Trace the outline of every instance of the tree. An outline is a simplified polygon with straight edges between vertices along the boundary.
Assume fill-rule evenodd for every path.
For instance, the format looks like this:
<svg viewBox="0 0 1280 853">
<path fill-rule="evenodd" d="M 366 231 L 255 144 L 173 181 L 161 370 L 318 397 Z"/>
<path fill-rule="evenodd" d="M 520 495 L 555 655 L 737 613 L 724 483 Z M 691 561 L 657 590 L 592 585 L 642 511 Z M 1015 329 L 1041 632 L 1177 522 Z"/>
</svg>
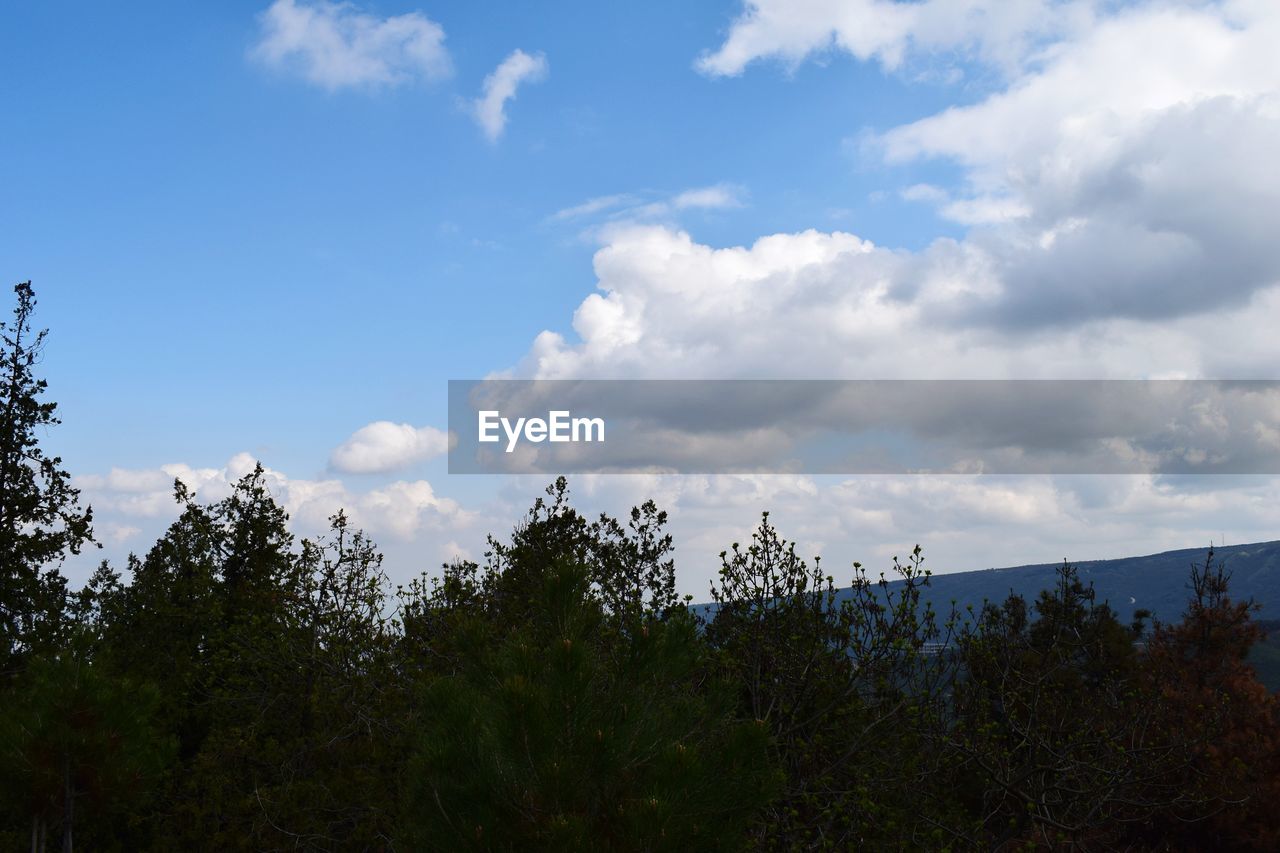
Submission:
<svg viewBox="0 0 1280 853">
<path fill-rule="evenodd" d="M 1176 804 L 1153 817 L 1142 836 L 1145 840 L 1200 849 L 1265 851 L 1280 848 L 1280 825 L 1273 806 L 1280 798 L 1280 702 L 1260 683 L 1247 658 L 1250 649 L 1263 635 L 1252 617 L 1257 607 L 1248 601 L 1233 601 L 1229 595 L 1229 572 L 1210 549 L 1203 564 L 1191 566 L 1189 603 L 1180 623 L 1156 625 L 1147 648 L 1147 670 L 1154 692 L 1167 710 L 1168 735 L 1182 738 L 1191 746 L 1192 758 L 1179 774 L 1178 784 L 1197 795 L 1194 808 Z"/>
<path fill-rule="evenodd" d="M 97 831 L 88 832 L 89 849 L 108 849 L 121 839 L 126 821 L 119 814 L 138 807 L 156 784 L 170 757 L 171 740 L 154 726 L 158 695 L 154 688 L 114 678 L 84 657 L 83 650 L 68 649 L 56 656 L 31 658 L 0 712 L 0 789 L 16 822 L 24 818 L 31 828 L 31 849 L 44 851 L 52 833 L 61 838 L 63 853 L 70 853 L 87 820 Z"/>
<path fill-rule="evenodd" d="M 39 446 L 39 431 L 59 423 L 54 402 L 42 400 L 47 383 L 35 375 L 47 332 L 32 333 L 31 320 L 37 303 L 30 281 L 15 286 L 17 301 L 12 320 L 0 325 L 0 474 L 0 675 L 12 675 L 21 657 L 44 641 L 53 646 L 65 602 L 65 580 L 54 564 L 92 540 L 91 509 L 79 510 L 78 495 L 59 457 L 47 457 Z"/>
<path fill-rule="evenodd" d="M 167 848 L 212 843 L 229 849 L 253 847 L 270 825 L 256 794 L 259 781 L 270 777 L 298 732 L 300 702 L 289 655 L 295 562 L 286 514 L 268 493 L 265 470 L 259 465 L 235 484 L 230 496 L 205 506 L 179 481 L 174 494 L 183 511 L 145 558 L 132 564 L 133 583 L 126 589 L 122 617 L 111 636 L 110 655 L 124 674 L 158 684 L 164 698 L 163 715 L 179 741 L 180 772 L 174 774 L 155 825 L 156 843 Z"/>
<path fill-rule="evenodd" d="M 464 563 L 451 567 L 426 600 L 410 598 L 405 628 L 424 667 L 402 813 L 410 849 L 561 850 L 633 850 L 738 849 L 752 814 L 771 788 L 763 726 L 737 716 L 729 687 L 712 670 L 707 648 L 688 609 L 673 605 L 669 538 L 660 532 L 665 517 L 650 506 L 636 508 L 627 527 L 606 516 L 590 523 L 569 507 L 563 479 L 549 489 L 550 502 L 539 501 L 508 544 L 493 541 L 486 568 Z"/>
<path fill-rule="evenodd" d="M 873 583 L 855 562 L 853 584 L 843 595 L 816 560 L 811 568 L 778 533 L 765 514 L 748 547 L 723 552 L 719 581 L 710 591 L 715 604 L 706 633 L 723 671 L 739 691 L 741 713 L 768 728 L 772 761 L 782 768 L 785 783 L 760 815 L 753 842 L 766 849 L 844 849 L 863 846 L 896 848 L 938 845 L 941 816 L 925 808 L 925 789 L 940 775 L 936 759 L 920 738 L 947 684 L 947 660 L 931 651 L 945 641 L 946 626 L 941 626 L 919 596 L 928 579 L 917 547 L 907 565 L 893 561 L 899 584 L 893 588 L 884 576 Z"/>
<path fill-rule="evenodd" d="M 104 619 L 102 658 L 122 675 L 159 685 L 164 726 L 178 738 L 177 759 L 158 809 L 144 821 L 149 842 L 159 849 L 212 845 L 225 849 L 366 849 L 383 847 L 392 834 L 398 773 L 404 759 L 402 732 L 408 711 L 394 621 L 387 607 L 387 582 L 376 547 L 340 513 L 333 517 L 328 537 L 294 546 L 285 514 L 268 492 L 261 465 L 237 482 L 229 496 L 213 504 L 202 504 L 180 482 L 174 485 L 182 513 L 144 559 L 131 561 L 132 585 L 120 587 L 102 570 L 93 583 L 107 594 L 79 605 Z"/>
<path fill-rule="evenodd" d="M 381 568 L 382 558 L 373 543 L 340 512 L 331 519 L 327 538 L 303 541 L 287 582 L 287 625 L 275 643 L 244 648 L 238 657 L 262 679 L 263 687 L 290 698 L 276 713 L 280 718 L 244 740 L 259 755 L 254 794 L 264 819 L 255 826 L 260 846 L 278 845 L 314 849 L 381 849 L 394 834 L 399 774 L 405 755 L 404 733 L 409 691 L 398 656 L 396 624 L 388 610 L 386 577 Z"/>
<path fill-rule="evenodd" d="M 1168 707 L 1149 689 L 1138 644 L 1144 628 L 1141 620 L 1124 626 L 1106 604 L 1097 602 L 1092 587 L 1082 583 L 1074 567 L 1063 563 L 1054 588 L 1043 591 L 1031 609 L 1020 596 L 1011 596 L 1001 605 L 986 605 L 977 623 L 963 631 L 957 646 L 961 671 L 957 680 L 953 720 L 939 740 L 958 757 L 957 789 L 963 792 L 965 807 L 980 820 L 980 833 L 967 841 L 993 850 L 1028 845 L 1051 849 L 1112 849 L 1155 815 L 1177 806 L 1191 814 L 1204 805 L 1200 792 L 1182 783 L 1194 745 L 1169 727 Z"/>
</svg>

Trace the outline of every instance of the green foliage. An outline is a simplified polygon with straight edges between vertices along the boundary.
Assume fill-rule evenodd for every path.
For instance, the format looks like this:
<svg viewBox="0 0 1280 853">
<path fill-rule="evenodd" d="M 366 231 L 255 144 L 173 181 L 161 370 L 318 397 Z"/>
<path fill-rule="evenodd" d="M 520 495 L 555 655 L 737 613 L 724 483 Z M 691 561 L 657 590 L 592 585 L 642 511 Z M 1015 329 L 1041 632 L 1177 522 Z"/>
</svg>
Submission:
<svg viewBox="0 0 1280 853">
<path fill-rule="evenodd" d="M 521 626 L 477 626 L 474 633 L 486 636 L 462 658 L 456 671 L 426 684 L 404 811 L 412 849 L 587 850 L 738 849 L 746 817 L 763 798 L 768 780 L 762 727 L 732 720 L 730 699 L 721 686 L 708 683 L 702 670 L 703 648 L 691 617 L 683 613 L 646 619 L 640 630 L 611 638 L 605 609 L 590 593 L 587 572 L 578 565 L 546 566 L 534 616 Z"/>
<path fill-rule="evenodd" d="M 416 585 L 404 603 L 406 638 L 431 666 L 425 670 L 403 816 L 413 849 L 681 849 L 691 845 L 735 848 L 748 818 L 770 783 L 762 727 L 734 718 L 731 693 L 708 670 L 707 648 L 689 611 L 676 605 L 670 537 L 662 532 L 666 516 L 649 503 L 634 510 L 626 527 L 607 515 L 590 522 L 570 507 L 566 485 L 561 479 L 538 501 L 507 544 L 492 538 L 486 565 L 451 565 L 428 593 L 426 584 Z"/>
<path fill-rule="evenodd" d="M 388 836 L 395 781 L 383 771 L 396 763 L 405 700 L 398 686 L 397 648 L 386 600 L 380 554 L 341 514 L 334 517 L 329 538 L 293 549 L 286 516 L 266 491 L 260 466 L 238 483 L 230 496 L 211 506 L 202 506 L 179 485 L 175 490 L 184 512 L 146 558 L 133 564 L 134 581 L 108 609 L 119 614 L 103 653 L 115 666 L 161 685 L 169 728 L 179 736 L 181 767 L 170 778 L 164 806 L 154 819 L 155 842 L 164 848 L 214 843 L 223 849 L 256 849 L 283 844 L 319 849 L 380 846 Z"/>
<path fill-rule="evenodd" d="M 938 717 L 938 702 L 950 678 L 945 660 L 934 653 L 950 631 L 919 598 L 928 579 L 918 547 L 905 566 L 894 560 L 893 573 L 903 583 L 893 590 L 884 576 L 873 582 L 858 563 L 848 595 L 840 599 L 833 576 L 823 574 L 816 559 L 812 568 L 777 534 L 766 513 L 746 550 L 736 544 L 723 555 L 719 583 L 711 588 L 716 607 L 706 631 L 724 675 L 738 687 L 741 714 L 761 722 L 771 734 L 771 759 L 783 772 L 784 783 L 779 794 L 759 816 L 752 842 L 765 849 L 840 849 L 866 845 L 891 847 L 932 845 L 941 815 L 924 808 L 921 793 L 928 778 L 939 774 L 939 756 L 927 750 L 920 734 Z"/>
<path fill-rule="evenodd" d="M 112 677 L 78 655 L 69 653 L 56 657 L 35 657 L 5 696 L 0 714 L 0 784 L 10 826 L 30 825 L 33 838 L 45 839 L 53 832 L 68 842 L 76 825 L 93 829 L 76 833 L 94 849 L 112 849 L 131 833 L 132 810 L 144 804 L 172 757 L 172 742 L 156 725 L 157 690 Z"/>
</svg>

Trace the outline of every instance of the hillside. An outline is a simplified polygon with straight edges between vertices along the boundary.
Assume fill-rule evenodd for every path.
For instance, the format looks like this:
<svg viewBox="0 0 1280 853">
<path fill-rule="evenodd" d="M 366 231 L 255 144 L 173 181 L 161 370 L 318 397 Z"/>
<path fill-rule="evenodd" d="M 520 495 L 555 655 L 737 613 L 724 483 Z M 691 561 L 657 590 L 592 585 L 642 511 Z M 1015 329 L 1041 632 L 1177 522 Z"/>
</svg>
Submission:
<svg viewBox="0 0 1280 853">
<path fill-rule="evenodd" d="M 1143 556 L 1075 563 L 1083 580 L 1092 583 L 1099 601 L 1107 601 L 1124 622 L 1130 620 L 1137 609 L 1146 609 L 1163 622 L 1177 622 L 1181 617 L 1189 594 L 1188 581 L 1191 564 L 1204 562 L 1208 548 L 1189 548 Z M 1262 606 L 1256 617 L 1267 632 L 1267 638 L 1255 647 L 1249 658 L 1263 683 L 1272 691 L 1280 690 L 1280 540 L 1215 548 L 1215 560 L 1221 559 L 1230 571 L 1232 597 L 1238 600 L 1250 599 Z M 1033 602 L 1041 590 L 1053 585 L 1058 564 L 1037 564 L 1014 567 L 964 572 L 933 576 L 926 596 L 940 613 L 948 610 L 953 599 L 960 608 L 971 605 L 978 610 L 984 601 L 1001 601 L 1014 592 Z"/>
<path fill-rule="evenodd" d="M 1099 600 L 1108 602 L 1121 618 L 1127 621 L 1137 609 L 1146 609 L 1163 621 L 1177 621 L 1184 610 L 1187 598 L 1190 565 L 1204 562 L 1208 549 L 1203 547 L 1170 551 L 1152 555 L 1075 563 L 1083 580 L 1092 583 Z M 943 609 L 954 599 L 959 606 L 972 605 L 977 609 L 984 600 L 1001 601 L 1013 592 L 1033 601 L 1039 592 L 1052 584 L 1059 564 L 1037 564 L 1014 567 L 954 573 L 932 577 L 929 597 L 937 608 Z M 1280 540 L 1261 543 L 1226 546 L 1215 549 L 1215 558 L 1224 561 L 1231 574 L 1232 598 L 1251 598 L 1262 606 L 1258 619 L 1280 619 Z"/>
</svg>

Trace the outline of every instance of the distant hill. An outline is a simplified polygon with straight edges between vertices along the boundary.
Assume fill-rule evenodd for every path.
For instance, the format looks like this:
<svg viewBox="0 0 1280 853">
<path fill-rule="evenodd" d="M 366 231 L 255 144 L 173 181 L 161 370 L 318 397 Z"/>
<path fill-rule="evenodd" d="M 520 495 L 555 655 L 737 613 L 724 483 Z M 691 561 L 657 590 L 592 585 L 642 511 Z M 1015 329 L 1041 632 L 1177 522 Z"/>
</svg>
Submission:
<svg viewBox="0 0 1280 853">
<path fill-rule="evenodd" d="M 1194 563 L 1203 564 L 1209 548 L 1201 547 L 1128 558 L 1074 562 L 1084 583 L 1092 583 L 1099 602 L 1106 601 L 1124 622 L 1130 620 L 1137 609 L 1146 609 L 1166 623 L 1180 620 L 1189 596 L 1190 567 Z M 953 598 L 961 608 L 969 604 L 979 609 L 984 600 L 998 602 L 1015 592 L 1034 602 L 1040 591 L 1053 585 L 1059 563 L 952 573 L 932 576 L 928 596 L 937 610 L 947 610 Z M 1230 593 L 1234 600 L 1252 599 L 1263 607 L 1257 618 L 1265 620 L 1280 619 L 1280 541 L 1215 547 L 1215 561 L 1222 560 L 1231 574 Z"/>
<path fill-rule="evenodd" d="M 1204 547 L 1171 551 L 1145 556 L 1074 563 L 1082 580 L 1093 585 L 1099 602 L 1106 601 L 1124 622 L 1131 620 L 1136 609 L 1146 609 L 1164 622 L 1179 622 L 1190 594 L 1189 579 L 1191 564 L 1203 564 L 1209 548 Z M 1255 646 L 1249 657 L 1261 681 L 1272 691 L 1280 690 L 1280 541 L 1217 547 L 1213 558 L 1224 563 L 1230 574 L 1230 595 L 1233 600 L 1251 599 L 1262 607 L 1255 617 L 1267 633 L 1267 639 Z M 1022 595 L 1029 603 L 1035 600 L 1041 591 L 1053 585 L 1059 564 L 1043 564 L 965 572 L 933 576 L 925 596 L 940 613 L 948 612 L 953 599 L 962 610 L 967 604 L 978 610 L 984 601 L 1001 602 L 1012 592 Z"/>
<path fill-rule="evenodd" d="M 1208 546 L 1127 558 L 1074 562 L 1083 581 L 1092 584 L 1099 602 L 1107 602 L 1123 622 L 1129 622 L 1138 608 L 1148 610 L 1163 623 L 1180 621 L 1190 594 L 1189 583 L 1191 564 L 1203 564 L 1208 552 Z M 1262 607 L 1255 617 L 1268 634 L 1249 656 L 1261 679 L 1272 691 L 1280 690 L 1280 540 L 1261 543 L 1216 547 L 1214 560 L 1224 562 L 1230 574 L 1230 596 L 1235 601 L 1251 599 Z M 934 575 L 923 595 L 941 615 L 948 612 L 953 599 L 961 610 L 971 605 L 977 612 L 985 601 L 1002 602 L 1012 593 L 1020 594 L 1030 603 L 1055 583 L 1059 562 Z M 706 619 L 714 613 L 715 605 L 705 603 L 694 608 Z M 848 597 L 848 588 L 838 591 L 839 600 Z"/>
</svg>

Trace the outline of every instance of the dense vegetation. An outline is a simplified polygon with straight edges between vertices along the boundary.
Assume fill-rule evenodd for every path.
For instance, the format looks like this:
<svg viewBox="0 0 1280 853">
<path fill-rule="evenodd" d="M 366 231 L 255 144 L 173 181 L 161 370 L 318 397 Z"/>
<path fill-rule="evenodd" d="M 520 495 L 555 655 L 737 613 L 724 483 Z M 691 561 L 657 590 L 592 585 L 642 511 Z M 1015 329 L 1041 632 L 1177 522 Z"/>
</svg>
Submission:
<svg viewBox="0 0 1280 853">
<path fill-rule="evenodd" d="M 648 503 L 621 520 L 581 516 L 559 480 L 507 539 L 492 539 L 483 564 L 461 563 L 391 590 L 375 545 L 339 514 L 321 541 L 295 541 L 259 470 L 243 478 L 227 499 L 208 505 L 175 482 L 178 518 L 148 552 L 118 570 L 104 563 L 82 590 L 69 590 L 57 567 L 62 557 L 92 542 L 91 521 L 59 460 L 40 453 L 37 434 L 57 420 L 33 371 L 43 338 L 30 333 L 33 292 L 21 284 L 14 320 L 5 326 L 0 439 L 0 849 L 188 850 L 375 850 L 996 849 L 1271 850 L 1280 847 L 1278 706 L 1245 661 L 1259 635 L 1248 604 L 1229 599 L 1226 572 L 1210 555 L 1190 572 L 1191 596 L 1180 623 L 1122 623 L 1065 564 L 1051 587 L 1030 602 L 1019 596 L 974 611 L 935 613 L 921 593 L 930 584 L 919 550 L 878 579 L 855 563 L 849 591 L 797 554 L 764 516 L 750 543 L 726 551 L 709 610 L 695 611 L 677 597 L 666 515 Z"/>
</svg>

